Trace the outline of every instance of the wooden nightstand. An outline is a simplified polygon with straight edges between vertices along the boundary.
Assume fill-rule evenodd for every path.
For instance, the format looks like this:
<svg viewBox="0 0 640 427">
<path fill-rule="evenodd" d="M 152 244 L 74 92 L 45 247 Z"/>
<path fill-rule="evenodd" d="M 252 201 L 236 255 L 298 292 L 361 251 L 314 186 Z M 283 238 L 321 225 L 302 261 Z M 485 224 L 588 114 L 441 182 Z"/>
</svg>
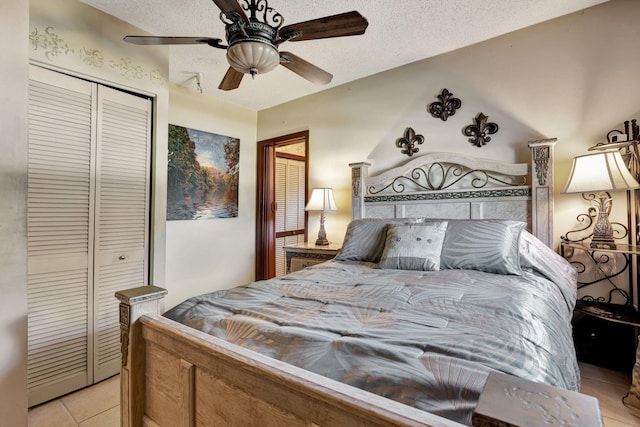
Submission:
<svg viewBox="0 0 640 427">
<path fill-rule="evenodd" d="M 284 246 L 283 248 L 285 252 L 286 260 L 286 272 L 288 273 L 304 269 L 309 266 L 321 263 L 334 258 L 341 248 L 340 244 L 331 243 L 325 246 L 317 246 L 312 242 L 305 242 L 297 244 Z"/>
</svg>

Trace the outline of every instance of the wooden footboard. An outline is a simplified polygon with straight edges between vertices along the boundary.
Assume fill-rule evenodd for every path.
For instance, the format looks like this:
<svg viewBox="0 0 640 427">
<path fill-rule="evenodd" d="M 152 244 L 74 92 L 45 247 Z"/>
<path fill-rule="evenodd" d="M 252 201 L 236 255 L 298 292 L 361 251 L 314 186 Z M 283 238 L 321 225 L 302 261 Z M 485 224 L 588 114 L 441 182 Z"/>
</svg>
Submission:
<svg viewBox="0 0 640 427">
<path fill-rule="evenodd" d="M 162 317 L 164 290 L 150 286 L 116 293 L 121 302 L 121 316 L 123 351 L 121 407 L 123 427 L 146 426 L 156 427 L 199 426 L 285 427 L 384 426 L 461 426 L 456 423 L 359 389 L 343 384 L 229 343 Z"/>
<path fill-rule="evenodd" d="M 164 309 L 165 289 L 149 286 L 118 292 L 122 333 L 121 404 L 121 426 L 126 427 L 177 427 L 214 426 L 251 427 L 302 427 L 426 426 L 451 427 L 460 424 L 324 377 L 246 349 L 160 316 Z M 480 427 L 539 425 L 557 424 L 602 427 L 602 419 L 596 398 L 492 372 L 495 381 L 488 380 L 473 418 L 473 425 Z"/>
</svg>

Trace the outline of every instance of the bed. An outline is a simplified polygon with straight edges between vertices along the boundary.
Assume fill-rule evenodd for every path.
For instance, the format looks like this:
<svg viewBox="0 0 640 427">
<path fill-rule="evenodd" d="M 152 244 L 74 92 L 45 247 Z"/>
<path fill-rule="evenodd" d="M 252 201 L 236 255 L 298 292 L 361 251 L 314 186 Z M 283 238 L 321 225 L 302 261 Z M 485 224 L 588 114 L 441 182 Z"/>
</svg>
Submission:
<svg viewBox="0 0 640 427">
<path fill-rule="evenodd" d="M 353 218 L 337 259 L 286 276 L 192 298 L 165 312 L 162 298 L 166 291 L 152 286 L 119 292 L 122 348 L 122 426 L 173 426 L 220 425 L 239 426 L 470 426 L 475 406 L 490 372 L 500 372 L 570 390 L 578 390 L 579 376 L 572 343 L 570 322 L 575 301 L 575 270 L 548 247 L 552 244 L 553 172 L 553 140 L 531 142 L 532 164 L 510 164 L 441 153 L 428 154 L 371 178 L 366 163 L 352 164 Z"/>
</svg>

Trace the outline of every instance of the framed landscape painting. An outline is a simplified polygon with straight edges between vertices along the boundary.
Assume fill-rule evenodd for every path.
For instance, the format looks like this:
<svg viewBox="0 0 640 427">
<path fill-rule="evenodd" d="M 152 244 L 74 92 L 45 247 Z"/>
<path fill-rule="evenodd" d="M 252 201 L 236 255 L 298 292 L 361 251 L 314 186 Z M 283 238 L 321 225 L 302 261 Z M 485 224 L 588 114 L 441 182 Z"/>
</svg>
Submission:
<svg viewBox="0 0 640 427">
<path fill-rule="evenodd" d="M 168 147 L 167 220 L 183 220 L 238 217 L 239 149 L 240 139 L 170 124 L 169 129 Z"/>
</svg>

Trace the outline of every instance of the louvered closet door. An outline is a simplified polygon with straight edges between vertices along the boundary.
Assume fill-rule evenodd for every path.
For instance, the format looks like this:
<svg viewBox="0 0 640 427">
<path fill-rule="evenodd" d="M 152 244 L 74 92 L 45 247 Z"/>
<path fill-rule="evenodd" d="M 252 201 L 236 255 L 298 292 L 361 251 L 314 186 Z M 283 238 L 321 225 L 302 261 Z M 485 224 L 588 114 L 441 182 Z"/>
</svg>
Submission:
<svg viewBox="0 0 640 427">
<path fill-rule="evenodd" d="M 30 406 L 48 400 L 116 374 L 120 365 L 118 311 L 114 291 L 148 284 L 148 249 L 151 101 L 133 95 L 33 66 L 30 71 L 28 231 L 29 271 L 28 389 Z"/>
<path fill-rule="evenodd" d="M 301 161 L 277 157 L 276 162 L 276 201 L 277 205 L 276 216 L 276 275 L 280 276 L 286 274 L 286 263 L 285 256 L 282 246 L 304 242 L 305 210 L 305 162 Z"/>
<path fill-rule="evenodd" d="M 96 180 L 94 298 L 95 382 L 110 377 L 119 371 L 120 361 L 118 302 L 114 297 L 115 291 L 145 285 L 148 275 L 149 195 L 150 191 L 149 173 L 150 163 L 151 101 L 119 91 L 99 86 Z"/>
<path fill-rule="evenodd" d="M 92 298 L 92 261 L 93 195 L 92 164 L 95 141 L 92 119 L 94 114 L 95 84 L 32 67 L 30 71 L 29 110 L 28 227 L 28 385 L 30 406 L 89 384 L 93 375 L 91 366 L 92 346 L 88 336 L 92 326 L 89 302 Z"/>
</svg>

